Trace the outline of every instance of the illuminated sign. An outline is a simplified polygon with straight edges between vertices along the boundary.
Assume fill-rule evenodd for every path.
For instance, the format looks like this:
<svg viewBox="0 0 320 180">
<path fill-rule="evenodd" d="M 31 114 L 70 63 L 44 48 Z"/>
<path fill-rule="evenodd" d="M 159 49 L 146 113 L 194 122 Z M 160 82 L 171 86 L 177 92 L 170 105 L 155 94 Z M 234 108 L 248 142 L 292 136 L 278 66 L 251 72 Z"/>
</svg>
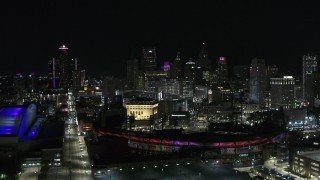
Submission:
<svg viewBox="0 0 320 180">
<path fill-rule="evenodd" d="M 220 62 L 221 61 L 224 61 L 225 59 L 225 57 L 219 57 Z"/>
</svg>

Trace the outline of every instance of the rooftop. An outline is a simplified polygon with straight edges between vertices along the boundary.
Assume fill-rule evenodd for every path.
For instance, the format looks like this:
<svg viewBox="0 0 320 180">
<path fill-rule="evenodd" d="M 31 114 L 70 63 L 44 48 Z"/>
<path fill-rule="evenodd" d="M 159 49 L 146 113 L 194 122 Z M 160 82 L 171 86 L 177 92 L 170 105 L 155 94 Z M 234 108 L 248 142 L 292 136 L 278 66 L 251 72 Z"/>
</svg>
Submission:
<svg viewBox="0 0 320 180">
<path fill-rule="evenodd" d="M 157 102 L 156 100 L 149 98 L 138 98 L 130 100 L 127 104 L 130 105 L 149 105 L 156 104 Z"/>
</svg>

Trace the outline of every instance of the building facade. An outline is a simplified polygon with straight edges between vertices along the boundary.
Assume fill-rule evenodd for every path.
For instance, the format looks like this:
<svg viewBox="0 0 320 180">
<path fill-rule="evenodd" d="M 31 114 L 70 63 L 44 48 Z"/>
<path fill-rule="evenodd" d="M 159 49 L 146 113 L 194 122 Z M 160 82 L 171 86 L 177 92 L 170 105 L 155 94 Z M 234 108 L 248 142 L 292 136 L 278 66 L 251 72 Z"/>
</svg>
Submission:
<svg viewBox="0 0 320 180">
<path fill-rule="evenodd" d="M 127 78 L 129 89 L 135 89 L 137 88 L 139 72 L 139 63 L 137 59 L 132 59 L 134 60 L 128 60 L 127 63 Z"/>
<path fill-rule="evenodd" d="M 139 99 L 134 99 L 128 102 L 125 106 L 125 107 L 127 110 L 127 116 L 134 116 L 135 118 L 135 120 L 150 120 L 150 117 L 156 115 L 158 112 L 158 103 L 156 100 L 145 98 L 141 98 Z"/>
<path fill-rule="evenodd" d="M 308 55 L 304 55 L 302 59 L 303 60 L 302 67 L 302 83 L 303 99 L 306 105 L 310 105 L 313 98 L 313 92 L 312 94 L 313 89 L 312 84 L 313 84 L 312 79 L 312 75 L 313 73 L 318 71 L 318 65 L 317 56 L 312 54 L 306 54 Z"/>
<path fill-rule="evenodd" d="M 291 109 L 295 108 L 295 101 L 294 94 L 295 80 L 296 79 L 291 76 L 283 76 L 283 78 L 270 78 L 271 94 L 271 109 L 278 109 L 281 107 L 283 107 L 285 109 Z"/>
<path fill-rule="evenodd" d="M 316 179 L 319 178 L 320 174 L 320 152 L 318 149 L 317 151 L 313 151 L 297 153 L 297 154 L 293 156 L 293 164 L 291 165 L 292 169 L 292 171 L 300 175 L 304 176 L 308 178 Z"/>
<path fill-rule="evenodd" d="M 250 94 L 249 98 L 251 103 L 258 104 L 259 104 L 260 108 L 263 108 L 265 105 L 264 98 L 265 100 L 266 86 L 266 72 L 265 63 L 264 59 L 260 59 L 254 58 L 251 63 L 250 72 Z"/>
<path fill-rule="evenodd" d="M 142 53 L 142 70 L 147 71 L 152 70 L 156 70 L 157 66 L 157 62 L 156 49 L 154 48 L 143 48 Z"/>
</svg>

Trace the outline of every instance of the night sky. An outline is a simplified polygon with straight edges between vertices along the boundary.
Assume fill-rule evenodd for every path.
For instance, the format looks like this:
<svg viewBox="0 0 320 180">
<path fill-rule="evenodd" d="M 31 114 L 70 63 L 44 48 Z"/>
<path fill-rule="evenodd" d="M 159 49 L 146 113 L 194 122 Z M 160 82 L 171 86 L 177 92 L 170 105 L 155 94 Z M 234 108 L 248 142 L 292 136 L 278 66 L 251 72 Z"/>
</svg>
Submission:
<svg viewBox="0 0 320 180">
<path fill-rule="evenodd" d="M 177 51 L 181 51 L 182 59 L 197 58 L 201 47 L 201 42 L 206 42 L 210 60 L 217 61 L 219 56 L 225 56 L 229 64 L 249 64 L 253 57 L 265 58 L 268 65 L 278 65 L 281 71 L 291 74 L 301 73 L 302 55 L 309 52 L 320 53 L 320 16 L 319 5 L 296 0 L 284 2 L 272 1 L 225 1 L 196 1 L 189 3 L 182 1 L 125 1 L 121 0 L 115 1 L 61 1 L 42 0 L 42 1 L 22 1 L 8 4 L 1 2 L 0 7 L 0 57 L 1 63 L 0 74 L 12 74 L 17 72 L 47 74 L 47 60 L 57 56 L 59 46 L 64 43 L 70 48 L 73 57 L 78 57 L 83 67 L 90 75 L 107 75 L 126 76 L 126 60 L 136 58 L 141 58 L 142 47 L 152 46 L 156 48 L 159 61 L 168 60 L 173 61 Z"/>
</svg>

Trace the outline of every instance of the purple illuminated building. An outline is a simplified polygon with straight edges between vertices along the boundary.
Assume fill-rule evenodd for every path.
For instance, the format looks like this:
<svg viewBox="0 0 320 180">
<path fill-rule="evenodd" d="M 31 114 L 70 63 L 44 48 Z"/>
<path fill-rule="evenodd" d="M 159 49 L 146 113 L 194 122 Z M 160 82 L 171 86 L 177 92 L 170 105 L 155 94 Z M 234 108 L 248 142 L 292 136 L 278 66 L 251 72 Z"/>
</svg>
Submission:
<svg viewBox="0 0 320 180">
<path fill-rule="evenodd" d="M 0 144 L 6 143 L 7 142 L 11 142 L 12 140 L 17 141 L 21 141 L 23 137 L 31 126 L 31 125 L 34 121 L 36 117 L 36 106 L 34 105 L 29 105 L 28 107 L 24 106 L 10 107 L 4 107 L 0 108 L 0 137 L 1 141 Z M 9 139 L 3 137 L 13 137 Z"/>
<path fill-rule="evenodd" d="M 170 62 L 168 61 L 164 61 L 163 70 L 166 71 L 170 71 Z"/>
</svg>

